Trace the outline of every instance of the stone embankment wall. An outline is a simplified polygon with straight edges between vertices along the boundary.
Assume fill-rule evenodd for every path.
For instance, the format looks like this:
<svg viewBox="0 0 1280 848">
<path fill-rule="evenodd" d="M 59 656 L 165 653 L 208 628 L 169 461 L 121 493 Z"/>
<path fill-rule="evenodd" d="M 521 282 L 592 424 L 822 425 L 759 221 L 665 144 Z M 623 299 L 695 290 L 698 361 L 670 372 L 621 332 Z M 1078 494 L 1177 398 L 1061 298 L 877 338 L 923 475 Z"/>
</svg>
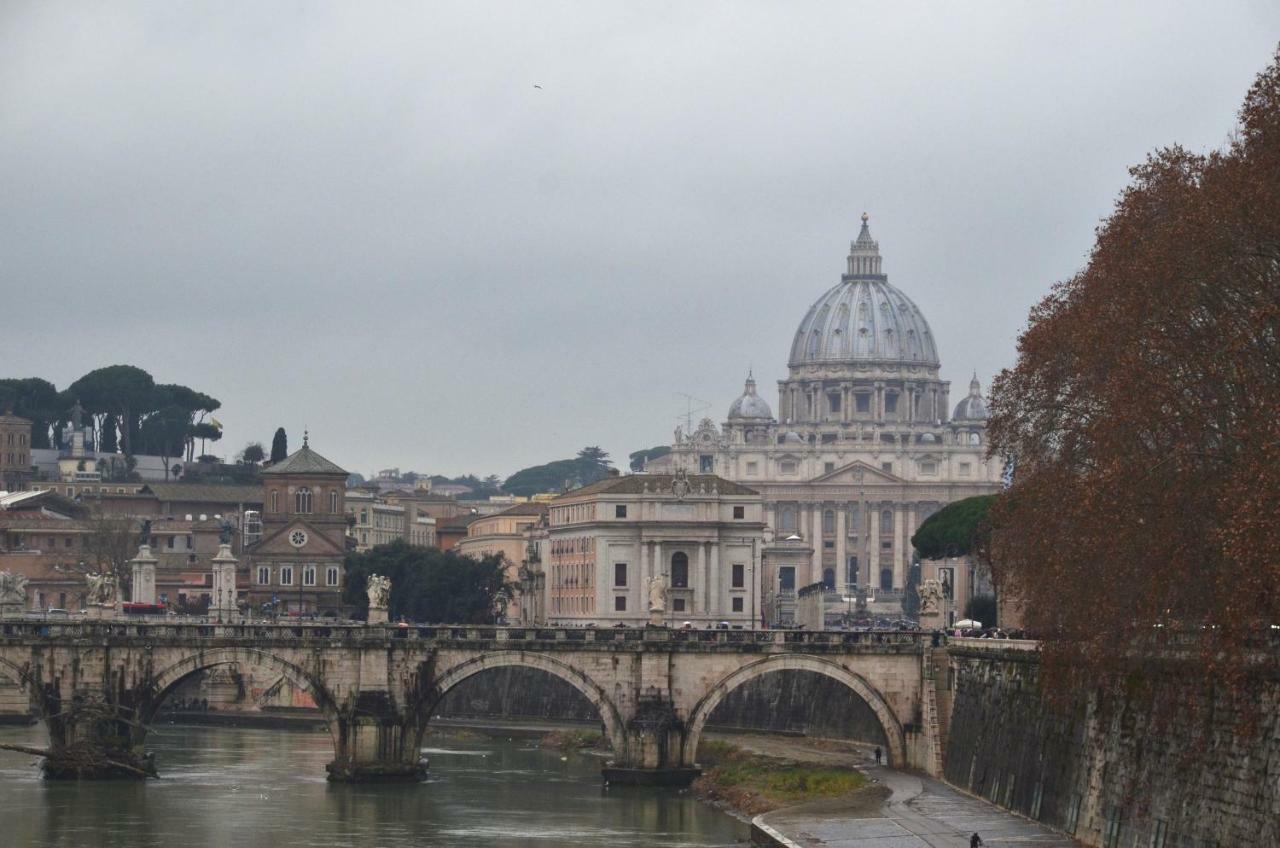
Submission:
<svg viewBox="0 0 1280 848">
<path fill-rule="evenodd" d="M 951 709 L 944 777 L 954 785 L 1070 834 L 1086 844 L 1111 848 L 1215 848 L 1280 845 L 1280 677 L 1272 670 L 1259 676 L 1255 690 L 1246 697 L 1209 689 L 1199 683 L 1193 669 L 1163 675 L 1160 690 L 1168 718 L 1153 719 L 1147 695 L 1121 694 L 1105 719 L 1087 694 L 1061 712 L 1049 709 L 1037 686 L 1039 664 L 1035 652 L 951 647 L 949 680 L 938 680 Z"/>
</svg>

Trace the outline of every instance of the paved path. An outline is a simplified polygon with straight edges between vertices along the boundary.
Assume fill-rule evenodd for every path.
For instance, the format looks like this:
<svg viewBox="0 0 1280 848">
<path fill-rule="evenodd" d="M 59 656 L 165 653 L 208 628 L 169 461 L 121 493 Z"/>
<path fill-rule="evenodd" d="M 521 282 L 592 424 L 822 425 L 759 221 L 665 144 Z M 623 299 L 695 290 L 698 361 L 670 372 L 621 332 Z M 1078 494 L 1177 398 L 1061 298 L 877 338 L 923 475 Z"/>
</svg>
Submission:
<svg viewBox="0 0 1280 848">
<path fill-rule="evenodd" d="M 977 831 L 987 846 L 1024 846 L 1028 848 L 1073 848 L 1078 844 L 1071 839 L 974 797 L 963 794 L 936 780 L 907 774 L 879 766 L 862 769 L 881 784 L 878 795 L 874 789 L 860 801 L 806 804 L 761 815 L 756 822 L 797 846 L 831 848 L 968 848 L 970 836 Z"/>
</svg>

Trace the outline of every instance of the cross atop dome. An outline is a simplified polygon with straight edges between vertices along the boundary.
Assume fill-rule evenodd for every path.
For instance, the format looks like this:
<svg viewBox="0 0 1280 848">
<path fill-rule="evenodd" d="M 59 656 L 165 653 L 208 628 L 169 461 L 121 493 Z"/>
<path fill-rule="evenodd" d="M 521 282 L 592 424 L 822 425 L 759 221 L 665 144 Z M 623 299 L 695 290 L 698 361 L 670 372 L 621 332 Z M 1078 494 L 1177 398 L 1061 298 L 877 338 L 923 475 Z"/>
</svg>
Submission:
<svg viewBox="0 0 1280 848">
<path fill-rule="evenodd" d="M 881 260 L 877 242 L 871 237 L 868 224 L 869 216 L 865 211 L 861 217 L 862 225 L 856 241 L 852 242 L 848 262 L 846 277 L 882 277 Z"/>
</svg>

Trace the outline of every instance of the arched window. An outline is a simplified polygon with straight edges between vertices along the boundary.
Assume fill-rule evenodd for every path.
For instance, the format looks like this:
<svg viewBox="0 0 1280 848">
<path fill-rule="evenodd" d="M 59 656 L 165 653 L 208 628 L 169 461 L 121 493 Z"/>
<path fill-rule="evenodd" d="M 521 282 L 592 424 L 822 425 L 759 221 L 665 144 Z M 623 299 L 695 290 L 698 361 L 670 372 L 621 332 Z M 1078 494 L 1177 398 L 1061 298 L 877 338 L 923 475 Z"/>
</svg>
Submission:
<svg viewBox="0 0 1280 848">
<path fill-rule="evenodd" d="M 336 489 L 330 492 L 330 501 L 329 512 L 335 514 L 339 512 L 338 503 L 338 494 Z"/>
<path fill-rule="evenodd" d="M 880 572 L 880 588 L 883 590 L 891 590 L 893 587 L 893 572 L 891 568 L 882 568 Z"/>
<path fill-rule="evenodd" d="M 673 588 L 687 588 L 689 584 L 689 565 L 688 556 L 683 552 L 675 552 L 671 559 L 671 584 Z"/>
<path fill-rule="evenodd" d="M 272 489 L 270 500 L 271 506 L 271 510 L 273 513 L 279 511 L 278 497 L 279 491 Z"/>
<path fill-rule="evenodd" d="M 295 493 L 295 513 L 302 514 L 310 514 L 312 511 L 312 494 L 310 488 L 304 486 L 297 489 Z"/>
</svg>

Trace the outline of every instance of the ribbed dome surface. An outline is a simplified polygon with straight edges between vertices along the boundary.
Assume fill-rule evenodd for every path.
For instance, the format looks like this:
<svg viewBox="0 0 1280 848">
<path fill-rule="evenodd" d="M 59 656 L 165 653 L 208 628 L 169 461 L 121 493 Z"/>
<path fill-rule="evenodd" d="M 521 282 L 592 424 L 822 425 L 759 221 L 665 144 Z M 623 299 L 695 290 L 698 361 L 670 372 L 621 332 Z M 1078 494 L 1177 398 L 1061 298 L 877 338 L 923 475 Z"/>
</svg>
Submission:
<svg viewBox="0 0 1280 848">
<path fill-rule="evenodd" d="M 768 403 L 758 396 L 754 379 L 749 375 L 746 382 L 743 394 L 731 404 L 728 414 L 730 420 L 750 419 L 763 420 L 773 420 L 772 411 Z"/>
<path fill-rule="evenodd" d="M 980 384 L 975 374 L 971 381 L 969 395 L 962 399 L 957 405 L 952 416 L 953 421 L 984 421 L 990 416 L 981 393 Z"/>
<path fill-rule="evenodd" d="M 845 280 L 828 291 L 812 305 L 801 322 L 794 338 L 789 364 L 793 366 L 809 363 L 848 362 L 901 362 L 939 367 L 940 363 L 932 333 L 921 311 L 907 296 L 886 281 L 853 278 Z"/>
<path fill-rule="evenodd" d="M 865 217 L 858 239 L 851 246 L 848 269 L 841 282 L 824 293 L 810 308 L 797 329 L 788 364 L 793 367 L 806 364 L 867 362 L 912 364 L 940 367 L 940 361 L 930 328 L 921 311 L 906 295 L 890 284 L 880 270 L 881 260 L 877 243 L 871 239 Z"/>
</svg>

